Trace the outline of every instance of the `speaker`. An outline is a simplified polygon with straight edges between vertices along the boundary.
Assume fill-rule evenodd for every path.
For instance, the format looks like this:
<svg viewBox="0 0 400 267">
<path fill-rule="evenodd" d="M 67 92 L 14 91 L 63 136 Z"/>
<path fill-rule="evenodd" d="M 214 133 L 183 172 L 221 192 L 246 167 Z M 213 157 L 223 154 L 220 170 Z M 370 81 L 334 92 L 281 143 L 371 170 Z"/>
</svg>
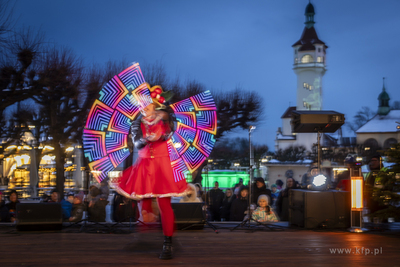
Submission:
<svg viewBox="0 0 400 267">
<path fill-rule="evenodd" d="M 204 203 L 200 202 L 188 202 L 184 203 L 171 203 L 171 205 L 175 215 L 175 222 L 177 226 L 177 229 L 183 230 L 184 229 L 196 230 L 200 230 L 204 228 L 205 220 L 205 215 L 203 211 L 203 207 Z"/>
<path fill-rule="evenodd" d="M 18 203 L 16 207 L 17 230 L 22 231 L 32 231 L 55 230 L 62 230 L 62 209 L 60 203 Z"/>
<path fill-rule="evenodd" d="M 345 119 L 343 114 L 333 111 L 292 111 L 292 118 L 291 120 L 292 132 L 297 133 L 303 133 L 324 132 L 328 132 L 332 133 L 339 129 L 344 123 Z"/>
<path fill-rule="evenodd" d="M 296 189 L 289 190 L 289 224 L 309 229 L 318 228 L 348 228 L 350 225 L 350 192 L 344 191 L 338 191 L 334 190 L 330 191 L 312 191 Z"/>
</svg>

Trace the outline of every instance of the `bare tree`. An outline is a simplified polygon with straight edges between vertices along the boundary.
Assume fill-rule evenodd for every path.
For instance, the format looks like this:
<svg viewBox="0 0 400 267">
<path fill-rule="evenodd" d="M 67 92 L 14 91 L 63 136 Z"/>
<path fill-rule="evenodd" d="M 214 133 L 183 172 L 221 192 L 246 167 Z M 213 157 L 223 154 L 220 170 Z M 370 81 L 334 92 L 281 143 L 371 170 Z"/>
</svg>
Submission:
<svg viewBox="0 0 400 267">
<path fill-rule="evenodd" d="M 391 110 L 400 110 L 400 101 L 394 101 L 392 107 L 391 105 Z"/>
<path fill-rule="evenodd" d="M 306 150 L 304 146 L 291 146 L 283 150 L 281 149 L 279 149 L 275 154 L 275 158 L 280 161 L 292 161 L 294 162 L 300 160 L 304 160 L 304 159 L 306 155 Z"/>
<path fill-rule="evenodd" d="M 6 139 L 8 143 L 13 141 L 13 136 L 18 139 L 15 135 L 17 129 L 10 128 L 7 126 L 14 126 L 12 121 L 7 121 L 5 110 L 9 107 L 15 104 L 30 98 L 34 95 L 39 94 L 41 90 L 40 88 L 33 88 L 33 84 L 35 83 L 35 64 L 42 48 L 43 36 L 40 32 L 36 33 L 28 29 L 24 29 L 11 35 L 8 35 L 7 44 L 4 48 L 6 55 L 0 60 L 0 136 Z M 0 149 L 1 154 L 8 144 L 6 142 Z"/>
<path fill-rule="evenodd" d="M 56 157 L 56 171 L 57 175 L 56 182 L 56 189 L 62 196 L 64 191 L 64 169 L 65 153 L 64 146 L 71 142 L 76 133 L 77 129 L 73 125 L 80 110 L 78 102 L 83 82 L 83 74 L 82 61 L 70 49 L 60 49 L 53 47 L 48 49 L 41 59 L 41 64 L 37 73 L 34 87 L 42 91 L 39 95 L 31 97 L 42 107 L 41 109 L 43 120 L 44 133 L 54 147 L 54 153 Z"/>
<path fill-rule="evenodd" d="M 347 126 L 354 132 L 355 132 L 362 126 L 367 122 L 374 117 L 376 113 L 372 111 L 369 107 L 365 107 L 365 106 L 358 111 L 354 117 L 353 122 L 351 122 L 347 123 Z"/>
</svg>

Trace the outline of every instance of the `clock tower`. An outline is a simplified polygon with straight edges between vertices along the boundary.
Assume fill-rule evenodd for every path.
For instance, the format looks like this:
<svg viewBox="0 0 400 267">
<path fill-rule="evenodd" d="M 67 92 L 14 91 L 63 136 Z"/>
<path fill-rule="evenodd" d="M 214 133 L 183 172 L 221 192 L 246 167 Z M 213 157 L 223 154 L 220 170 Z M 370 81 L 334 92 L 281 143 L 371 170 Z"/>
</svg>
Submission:
<svg viewBox="0 0 400 267">
<path fill-rule="evenodd" d="M 328 47 L 318 37 L 314 25 L 314 16 L 315 14 L 313 5 L 309 3 L 306 8 L 305 13 L 306 20 L 304 29 L 301 37 L 299 41 L 292 45 L 294 54 L 294 62 L 293 69 L 297 77 L 297 93 L 296 110 L 322 110 L 322 78 L 326 70 L 326 50 Z"/>
</svg>

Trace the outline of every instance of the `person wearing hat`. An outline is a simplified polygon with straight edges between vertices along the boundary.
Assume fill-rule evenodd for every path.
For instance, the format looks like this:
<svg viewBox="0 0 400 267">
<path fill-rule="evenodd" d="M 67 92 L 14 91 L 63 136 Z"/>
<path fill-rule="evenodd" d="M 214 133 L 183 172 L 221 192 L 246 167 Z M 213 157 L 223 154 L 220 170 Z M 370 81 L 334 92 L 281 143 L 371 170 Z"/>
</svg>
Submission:
<svg viewBox="0 0 400 267">
<path fill-rule="evenodd" d="M 151 206 L 152 198 L 156 197 L 161 216 L 162 225 L 164 236 L 163 250 L 159 257 L 161 259 L 172 259 L 172 237 L 174 230 L 174 214 L 171 205 L 171 197 L 179 197 L 187 194 L 187 185 L 185 179 L 175 181 L 168 150 L 167 143 L 168 139 L 172 136 L 174 128 L 172 109 L 164 105 L 166 98 L 173 96 L 163 92 L 160 86 L 150 87 L 150 91 L 153 102 L 142 109 L 140 117 L 132 123 L 131 130 L 134 146 L 139 149 L 138 156 L 139 156 L 135 164 L 124 171 L 116 184 L 111 184 L 116 190 L 120 194 L 126 197 L 141 201 L 142 209 L 142 214 L 147 216 L 153 213 Z"/>
<path fill-rule="evenodd" d="M 258 222 L 275 222 L 279 221 L 277 216 L 269 204 L 270 203 L 269 199 L 271 199 L 266 195 L 260 195 L 257 202 L 258 206 L 253 212 L 252 215 L 252 219 Z"/>
<path fill-rule="evenodd" d="M 253 184 L 252 197 L 252 202 L 250 203 L 258 203 L 258 199 L 260 195 L 267 195 L 271 200 L 271 190 L 266 188 L 266 185 L 264 180 L 262 177 L 258 177 L 255 179 L 255 183 Z"/>
<path fill-rule="evenodd" d="M 248 200 L 249 202 L 248 193 L 248 188 L 243 186 L 240 190 L 239 195 L 239 197 L 235 199 L 232 203 L 230 213 L 230 221 L 243 221 L 243 220 L 248 209 Z"/>
<path fill-rule="evenodd" d="M 71 216 L 69 219 L 70 222 L 78 222 L 82 220 L 82 219 L 84 208 L 83 202 L 84 194 L 85 193 L 81 192 L 73 196 L 73 205 L 72 209 Z"/>
</svg>

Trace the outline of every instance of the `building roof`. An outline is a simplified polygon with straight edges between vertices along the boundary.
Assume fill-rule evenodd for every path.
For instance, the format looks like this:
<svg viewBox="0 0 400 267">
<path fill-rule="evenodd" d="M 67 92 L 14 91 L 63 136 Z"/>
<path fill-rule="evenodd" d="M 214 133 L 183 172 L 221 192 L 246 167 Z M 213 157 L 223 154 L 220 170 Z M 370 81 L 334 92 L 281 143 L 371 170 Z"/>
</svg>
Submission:
<svg viewBox="0 0 400 267">
<path fill-rule="evenodd" d="M 324 45 L 325 48 L 328 48 L 323 41 L 320 40 L 317 35 L 316 31 L 314 27 L 310 27 L 310 28 L 305 27 L 302 34 L 301 38 L 296 43 L 292 45 L 292 47 L 300 45 L 299 51 L 306 51 L 315 50 L 315 44 L 320 44 Z"/>
<path fill-rule="evenodd" d="M 296 136 L 294 135 L 283 135 L 279 133 L 279 134 L 276 135 L 276 140 L 296 140 Z"/>
<path fill-rule="evenodd" d="M 288 107 L 287 109 L 281 117 L 281 119 L 287 118 L 291 118 L 292 116 L 292 111 L 296 110 L 296 106 L 291 106 L 293 107 Z"/>
<path fill-rule="evenodd" d="M 398 123 L 395 122 L 400 122 L 400 110 L 392 110 L 386 115 L 381 115 L 377 114 L 370 120 L 356 131 L 357 134 L 364 133 L 380 133 L 397 132 L 397 127 Z"/>
</svg>

